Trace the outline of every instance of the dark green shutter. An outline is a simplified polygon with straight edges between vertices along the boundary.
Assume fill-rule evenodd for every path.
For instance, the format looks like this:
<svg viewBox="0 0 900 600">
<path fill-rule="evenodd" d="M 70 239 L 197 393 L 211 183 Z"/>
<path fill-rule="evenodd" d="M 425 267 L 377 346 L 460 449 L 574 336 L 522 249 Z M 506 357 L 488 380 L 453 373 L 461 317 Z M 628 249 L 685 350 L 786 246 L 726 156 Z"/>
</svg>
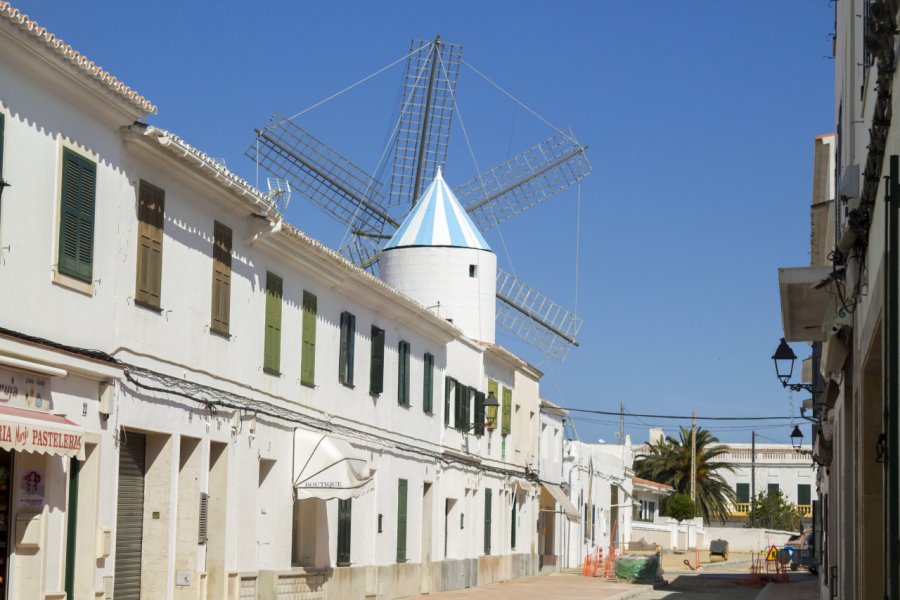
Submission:
<svg viewBox="0 0 900 600">
<path fill-rule="evenodd" d="M 338 500 L 338 522 L 337 545 L 337 566 L 345 566 L 350 564 L 351 530 L 351 499 Z"/>
<path fill-rule="evenodd" d="M 409 406 L 410 402 L 409 396 L 410 364 L 410 347 L 409 342 L 401 341 L 398 346 L 398 403 L 403 406 Z"/>
<path fill-rule="evenodd" d="M 371 339 L 372 347 L 370 365 L 370 394 L 379 394 L 383 392 L 384 369 L 385 333 L 383 329 L 373 326 L 371 330 Z"/>
<path fill-rule="evenodd" d="M 797 505 L 807 506 L 811 504 L 811 486 L 808 484 L 798 484 L 797 501 Z"/>
<path fill-rule="evenodd" d="M 423 412 L 431 414 L 433 410 L 433 388 L 434 366 L 434 357 L 429 353 L 425 353 L 423 360 L 424 365 L 423 386 Z"/>
<path fill-rule="evenodd" d="M 496 430 L 497 426 L 497 417 L 498 407 L 492 407 L 487 410 L 486 417 L 489 422 L 488 429 L 491 430 Z M 495 400 L 499 401 L 498 383 L 494 380 L 488 380 L 488 395 L 493 393 Z"/>
<path fill-rule="evenodd" d="M 0 178 L 2 178 L 3 170 L 3 155 L 5 132 L 5 119 L 4 115 L 0 112 Z"/>
<path fill-rule="evenodd" d="M 491 522 L 492 500 L 492 489 L 485 489 L 484 516 L 484 554 L 489 556 L 491 549 Z"/>
<path fill-rule="evenodd" d="M 96 164 L 68 149 L 64 149 L 61 194 L 58 270 L 62 273 L 87 282 L 92 280 L 93 237 L 95 216 Z"/>
<path fill-rule="evenodd" d="M 511 528 L 511 549 L 515 550 L 516 545 L 517 527 L 517 494 L 514 492 L 512 496 L 512 505 Z"/>
<path fill-rule="evenodd" d="M 400 479 L 398 483 L 398 500 L 397 523 L 397 562 L 405 562 L 407 558 L 406 556 L 407 532 L 407 501 L 408 481 L 405 479 Z"/>
<path fill-rule="evenodd" d="M 280 370 L 281 328 L 282 302 L 283 283 L 281 277 L 267 272 L 266 289 L 265 335 L 264 352 L 264 370 L 270 373 L 277 374 Z"/>
<path fill-rule="evenodd" d="M 309 386 L 313 386 L 315 382 L 315 357 L 317 314 L 317 297 L 309 292 L 303 291 L 301 362 L 301 384 Z"/>
<path fill-rule="evenodd" d="M 459 430 L 465 430 L 467 425 L 466 414 L 465 416 L 468 392 L 468 387 L 457 382 L 455 388 L 455 427 Z"/>
<path fill-rule="evenodd" d="M 502 408 L 503 412 L 502 416 L 501 433 L 503 435 L 507 435 L 511 433 L 511 421 L 512 399 L 512 390 L 504 387 L 503 391 Z"/>
<path fill-rule="evenodd" d="M 450 424 L 451 396 L 451 392 L 453 387 L 453 379 L 449 377 L 445 377 L 444 419 L 445 426 L 449 426 Z"/>
<path fill-rule="evenodd" d="M 474 424 L 474 433 L 479 436 L 484 434 L 485 430 L 484 423 L 485 425 L 485 409 L 484 405 L 485 397 L 484 393 L 476 390 L 475 391 Z"/>
<path fill-rule="evenodd" d="M 355 316 L 347 312 L 341 313 L 341 324 L 339 358 L 339 380 L 343 385 L 353 386 L 355 330 Z"/>
<path fill-rule="evenodd" d="M 780 491 L 779 484 L 777 483 L 769 483 L 767 487 L 767 492 L 769 496 L 771 496 L 779 492 Z"/>
<path fill-rule="evenodd" d="M 736 487 L 736 492 L 737 502 L 742 503 L 750 503 L 750 487 L 749 483 L 738 483 Z"/>
<path fill-rule="evenodd" d="M 81 462 L 72 457 L 70 461 L 69 494 L 67 510 L 66 556 L 65 565 L 65 590 L 68 598 L 74 598 L 75 556 L 77 533 L 79 485 L 79 474 L 81 466 Z"/>
</svg>

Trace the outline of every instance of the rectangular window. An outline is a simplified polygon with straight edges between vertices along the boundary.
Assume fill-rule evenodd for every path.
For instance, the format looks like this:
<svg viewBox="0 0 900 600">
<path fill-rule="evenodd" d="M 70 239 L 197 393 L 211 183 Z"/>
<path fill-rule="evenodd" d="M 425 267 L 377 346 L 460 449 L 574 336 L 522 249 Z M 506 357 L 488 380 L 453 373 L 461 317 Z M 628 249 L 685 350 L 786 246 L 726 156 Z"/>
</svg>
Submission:
<svg viewBox="0 0 900 600">
<path fill-rule="evenodd" d="M 165 197 L 163 190 L 142 180 L 139 186 L 137 268 L 135 303 L 157 310 L 160 308 L 162 255 Z"/>
<path fill-rule="evenodd" d="M 91 283 L 92 278 L 93 235 L 94 231 L 96 186 L 96 164 L 68 149 L 63 149 L 63 158 L 59 242 L 58 269 L 60 273 Z"/>
<path fill-rule="evenodd" d="M 355 340 L 355 316 L 348 312 L 342 312 L 340 320 L 340 340 L 339 363 L 339 381 L 344 385 L 353 387 L 354 362 Z"/>
<path fill-rule="evenodd" d="M 444 413 L 444 424 L 449 427 L 451 424 L 451 398 L 454 392 L 455 381 L 450 377 L 445 377 L 445 390 Z"/>
<path fill-rule="evenodd" d="M 474 393 L 475 402 L 474 407 L 474 418 L 473 422 L 474 426 L 474 433 L 479 436 L 483 435 L 485 431 L 485 409 L 484 405 L 485 397 L 484 393 L 476 390 L 472 389 L 472 393 Z"/>
<path fill-rule="evenodd" d="M 405 341 L 400 341 L 398 345 L 398 402 L 401 406 L 410 407 L 410 344 Z"/>
<path fill-rule="evenodd" d="M 464 431 L 467 429 L 469 421 L 469 390 L 470 388 L 457 382 L 455 386 L 455 424 L 457 430 Z"/>
<path fill-rule="evenodd" d="M 498 406 L 487 409 L 486 418 L 489 421 L 488 430 L 496 430 L 497 426 Z M 493 395 L 495 400 L 499 400 L 498 381 L 488 379 L 488 396 Z"/>
<path fill-rule="evenodd" d="M 283 286 L 282 278 L 267 271 L 266 287 L 265 328 L 264 355 L 264 371 L 271 374 L 280 374 L 281 325 Z"/>
<path fill-rule="evenodd" d="M 407 558 L 406 552 L 407 532 L 407 501 L 408 481 L 405 479 L 399 479 L 398 484 L 398 500 L 397 523 L 397 563 L 406 562 Z"/>
<path fill-rule="evenodd" d="M 504 387 L 503 389 L 502 410 L 501 434 L 505 436 L 511 434 L 511 419 L 512 397 L 512 390 Z"/>
<path fill-rule="evenodd" d="M 737 503 L 750 503 L 750 483 L 737 483 L 736 488 Z"/>
<path fill-rule="evenodd" d="M 811 505 L 811 488 L 810 484 L 798 484 L 797 497 L 797 505 L 807 506 Z"/>
<path fill-rule="evenodd" d="M 224 335 L 228 335 L 230 330 L 231 265 L 232 257 L 232 229 L 218 222 L 214 222 L 213 262 L 213 274 L 211 308 L 211 330 Z"/>
<path fill-rule="evenodd" d="M 484 490 L 485 495 L 484 508 L 484 555 L 490 555 L 491 547 L 491 524 L 492 502 L 492 490 L 488 488 Z"/>
<path fill-rule="evenodd" d="M 769 483 L 767 487 L 767 492 L 770 496 L 777 492 L 779 492 L 779 484 L 775 483 Z"/>
<path fill-rule="evenodd" d="M 423 412 L 430 414 L 433 412 L 433 389 L 434 367 L 434 356 L 429 353 L 425 353 L 423 359 L 424 368 L 423 381 Z"/>
<path fill-rule="evenodd" d="M 370 371 L 370 394 L 381 394 L 383 391 L 384 369 L 385 331 L 372 325 L 371 332 L 371 348 Z"/>
<path fill-rule="evenodd" d="M 309 292 L 303 291 L 302 322 L 301 367 L 301 384 L 311 387 L 315 385 L 315 358 L 317 315 L 317 297 Z"/>
<path fill-rule="evenodd" d="M 338 500 L 338 521 L 337 544 L 337 566 L 347 566 L 351 563 L 350 556 L 351 530 L 351 498 L 344 500 Z"/>
</svg>

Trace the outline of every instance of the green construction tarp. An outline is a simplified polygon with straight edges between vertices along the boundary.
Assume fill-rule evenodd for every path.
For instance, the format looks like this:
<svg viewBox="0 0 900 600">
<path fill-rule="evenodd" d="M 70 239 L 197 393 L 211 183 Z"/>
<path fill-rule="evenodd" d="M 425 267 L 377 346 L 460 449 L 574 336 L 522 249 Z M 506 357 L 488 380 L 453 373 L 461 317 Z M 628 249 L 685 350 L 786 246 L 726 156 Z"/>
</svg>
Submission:
<svg viewBox="0 0 900 600">
<path fill-rule="evenodd" d="M 615 574 L 616 578 L 653 582 L 660 576 L 660 561 L 658 555 L 650 555 L 626 554 L 615 559 Z"/>
</svg>

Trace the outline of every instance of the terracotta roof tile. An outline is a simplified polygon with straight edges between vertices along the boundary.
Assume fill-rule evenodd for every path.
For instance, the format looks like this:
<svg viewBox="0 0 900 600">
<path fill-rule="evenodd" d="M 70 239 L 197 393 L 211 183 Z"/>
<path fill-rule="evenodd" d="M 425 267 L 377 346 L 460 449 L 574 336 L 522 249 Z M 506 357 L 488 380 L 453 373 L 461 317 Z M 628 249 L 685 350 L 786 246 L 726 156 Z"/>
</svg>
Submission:
<svg viewBox="0 0 900 600">
<path fill-rule="evenodd" d="M 633 482 L 638 485 L 641 485 L 666 491 L 674 491 L 673 487 L 668 485 L 637 477 L 633 477 Z"/>
<path fill-rule="evenodd" d="M 96 81 L 141 111 L 147 114 L 157 114 L 157 107 L 130 87 L 125 84 L 80 53 L 23 13 L 17 9 L 12 7 L 8 1 L 0 1 L 0 18 L 8 21 L 56 53 L 65 61 L 79 69 L 87 77 Z"/>
</svg>

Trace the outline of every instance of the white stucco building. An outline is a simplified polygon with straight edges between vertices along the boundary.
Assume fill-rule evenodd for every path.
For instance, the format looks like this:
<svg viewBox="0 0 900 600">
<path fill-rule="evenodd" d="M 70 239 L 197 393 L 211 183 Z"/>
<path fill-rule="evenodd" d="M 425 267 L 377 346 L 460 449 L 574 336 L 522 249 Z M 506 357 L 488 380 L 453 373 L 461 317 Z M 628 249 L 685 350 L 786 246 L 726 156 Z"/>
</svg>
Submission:
<svg viewBox="0 0 900 600">
<path fill-rule="evenodd" d="M 562 432 L 539 446 L 540 371 L 493 342 L 493 254 L 470 236 L 439 249 L 417 241 L 409 253 L 399 236 L 389 251 L 388 286 L 284 221 L 269 198 L 172 133 L 144 124 L 156 107 L 14 9 L 0 1 L 0 174 L 7 183 L 0 207 L 0 284 L 6 291 L 0 324 L 0 539 L 8 544 L 0 564 L 3 600 L 77 598 L 208 599 L 267 598 L 395 598 L 538 573 L 542 538 L 537 527 L 547 486 L 561 484 L 562 468 L 553 467 L 544 487 L 537 485 L 538 455 L 559 445 L 543 467 L 562 463 Z M 435 271 L 467 283 L 426 296 L 402 269 L 437 251 Z M 16 427 L 31 434 L 20 441 L 11 433 Z M 428 310 L 437 301 L 448 313 Z M 490 396 L 500 405 L 485 411 Z"/>
</svg>

